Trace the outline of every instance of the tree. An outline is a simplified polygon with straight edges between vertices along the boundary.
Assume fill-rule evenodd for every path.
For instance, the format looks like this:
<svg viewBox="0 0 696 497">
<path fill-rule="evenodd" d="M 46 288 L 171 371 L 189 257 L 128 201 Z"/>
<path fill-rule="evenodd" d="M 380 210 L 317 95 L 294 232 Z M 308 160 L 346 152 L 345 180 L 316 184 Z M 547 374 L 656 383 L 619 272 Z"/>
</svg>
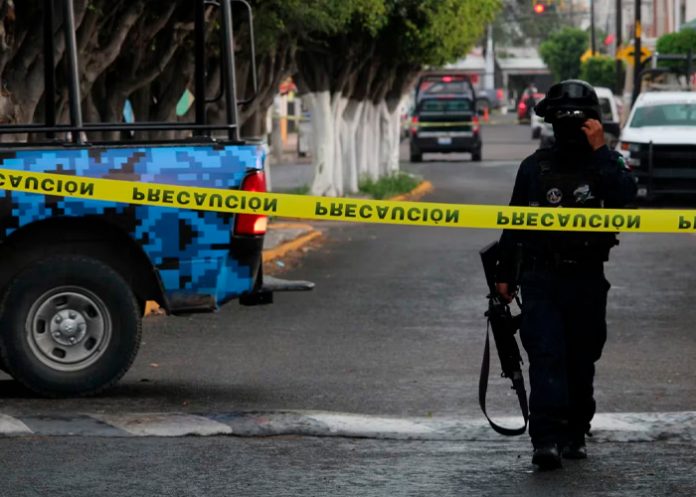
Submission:
<svg viewBox="0 0 696 497">
<path fill-rule="evenodd" d="M 692 29 L 685 29 L 681 31 L 666 34 L 658 38 L 656 45 L 656 51 L 661 54 L 687 54 L 690 52 L 696 56 L 696 30 Z M 660 61 L 659 66 L 668 67 L 678 70 L 685 70 L 685 66 L 684 62 L 672 61 Z"/>
<path fill-rule="evenodd" d="M 666 34 L 658 38 L 656 45 L 656 52 L 664 54 L 686 54 L 690 51 L 696 55 L 696 30 L 692 29 L 683 29 L 685 30 Z"/>
<path fill-rule="evenodd" d="M 580 78 L 588 82 L 594 86 L 606 87 L 613 88 L 616 84 L 616 65 L 615 61 L 612 57 L 603 55 L 598 55 L 588 58 L 581 66 Z"/>
<path fill-rule="evenodd" d="M 553 34 L 545 41 L 540 46 L 540 54 L 542 58 L 551 71 L 557 81 L 561 81 L 567 79 L 577 78 L 580 73 L 580 57 L 588 49 L 588 36 L 585 31 L 575 28 L 565 28 Z"/>
<path fill-rule="evenodd" d="M 326 37 L 309 37 L 298 49 L 296 81 L 311 109 L 316 140 L 314 153 L 315 177 L 311 192 L 320 195 L 341 195 L 346 191 L 356 191 L 359 176 L 368 175 L 373 179 L 398 169 L 399 123 L 398 107 L 404 94 L 425 66 L 439 66 L 465 55 L 482 33 L 487 22 L 491 21 L 499 5 L 498 0 L 355 0 L 342 3 L 353 8 L 342 32 Z"/>
</svg>

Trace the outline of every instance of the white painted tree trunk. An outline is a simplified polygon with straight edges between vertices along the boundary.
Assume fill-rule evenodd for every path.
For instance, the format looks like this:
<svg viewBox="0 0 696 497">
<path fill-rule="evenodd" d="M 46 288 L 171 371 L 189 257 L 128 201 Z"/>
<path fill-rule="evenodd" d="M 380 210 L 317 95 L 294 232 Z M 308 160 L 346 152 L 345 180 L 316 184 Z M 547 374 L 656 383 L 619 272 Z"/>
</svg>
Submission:
<svg viewBox="0 0 696 497">
<path fill-rule="evenodd" d="M 370 138 L 370 132 L 368 124 L 369 120 L 369 116 L 371 111 L 370 106 L 370 102 L 366 101 L 362 101 L 362 111 L 359 116 L 356 133 L 356 142 L 355 146 L 356 150 L 356 156 L 358 180 L 362 179 L 368 175 L 368 153 Z"/>
<path fill-rule="evenodd" d="M 378 158 L 379 166 L 379 176 L 382 177 L 388 174 L 388 167 L 390 148 L 390 143 L 391 139 L 389 131 L 389 113 L 386 101 L 384 100 L 377 104 L 379 139 Z"/>
<path fill-rule="evenodd" d="M 336 196 L 343 196 L 344 192 L 344 178 L 343 155 L 343 147 L 341 133 L 344 123 L 343 115 L 348 104 L 348 99 L 344 97 L 341 93 L 333 93 L 331 102 L 332 121 L 332 127 L 334 146 L 333 171 L 333 185 Z"/>
<path fill-rule="evenodd" d="M 369 100 L 365 105 L 366 107 L 366 114 L 364 124 L 367 135 L 366 146 L 366 175 L 373 180 L 378 180 L 380 176 L 379 162 L 380 150 L 380 112 L 378 106 Z"/>
<path fill-rule="evenodd" d="M 396 174 L 400 169 L 400 155 L 401 133 L 401 101 L 395 106 L 394 110 L 389 112 L 389 128 L 391 138 L 389 144 L 389 149 L 387 155 L 388 159 L 387 168 L 387 174 Z"/>
<path fill-rule="evenodd" d="M 314 170 L 314 178 L 310 189 L 312 195 L 325 196 L 342 196 L 344 192 L 344 181 L 342 135 L 342 131 L 344 124 L 343 116 L 349 100 L 338 93 L 332 94 L 328 92 L 309 93 L 303 97 L 311 114 L 311 123 L 313 139 L 312 144 L 312 155 Z"/>
<path fill-rule="evenodd" d="M 344 192 L 349 193 L 358 193 L 360 173 L 358 164 L 359 146 L 360 139 L 362 135 L 362 130 L 359 125 L 362 123 L 362 116 L 365 101 L 349 100 L 343 115 L 341 130 L 341 145 L 343 157 L 343 176 Z"/>
<path fill-rule="evenodd" d="M 329 91 L 309 93 L 303 96 L 303 100 L 306 104 L 311 116 L 312 139 L 312 158 L 314 169 L 314 178 L 310 189 L 312 195 L 325 196 L 336 196 L 337 192 L 335 188 L 333 163 L 335 154 L 334 139 L 334 122 L 332 115 L 331 96 Z"/>
</svg>

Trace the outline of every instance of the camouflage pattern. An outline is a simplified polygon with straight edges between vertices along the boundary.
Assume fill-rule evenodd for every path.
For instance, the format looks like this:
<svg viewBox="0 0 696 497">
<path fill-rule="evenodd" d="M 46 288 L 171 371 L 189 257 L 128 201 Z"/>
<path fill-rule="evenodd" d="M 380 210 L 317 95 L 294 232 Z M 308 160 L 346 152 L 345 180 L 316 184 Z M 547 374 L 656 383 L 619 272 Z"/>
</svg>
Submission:
<svg viewBox="0 0 696 497">
<path fill-rule="evenodd" d="M 121 227 L 142 247 L 161 277 L 165 291 L 212 295 L 218 304 L 253 288 L 252 268 L 240 264 L 230 254 L 234 216 L 229 214 L 147 206 L 5 191 L 0 203 L 0 243 L 17 230 L 38 221 L 59 216 L 76 217 L 99 216 Z M 39 149 L 16 149 L 0 151 L 0 168 L 152 183 L 238 189 L 247 173 L 254 170 L 262 170 L 265 156 L 260 145 L 216 145 L 212 145 Z"/>
</svg>

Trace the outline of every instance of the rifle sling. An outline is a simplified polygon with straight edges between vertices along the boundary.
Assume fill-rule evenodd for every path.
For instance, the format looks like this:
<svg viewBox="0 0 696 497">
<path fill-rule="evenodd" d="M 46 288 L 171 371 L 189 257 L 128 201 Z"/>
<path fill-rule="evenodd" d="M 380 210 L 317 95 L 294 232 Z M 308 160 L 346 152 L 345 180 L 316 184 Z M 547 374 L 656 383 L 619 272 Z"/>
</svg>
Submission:
<svg viewBox="0 0 696 497">
<path fill-rule="evenodd" d="M 502 435 L 509 436 L 515 436 L 525 433 L 528 423 L 529 413 L 528 409 L 527 396 L 523 378 L 518 382 L 513 382 L 513 387 L 517 394 L 520 407 L 524 420 L 524 426 L 515 429 L 505 428 L 493 422 L 487 413 L 486 408 L 486 397 L 488 385 L 490 358 L 490 346 L 489 342 L 490 324 L 490 320 L 488 320 L 484 351 L 479 382 L 479 403 L 483 413 L 493 430 Z"/>
</svg>

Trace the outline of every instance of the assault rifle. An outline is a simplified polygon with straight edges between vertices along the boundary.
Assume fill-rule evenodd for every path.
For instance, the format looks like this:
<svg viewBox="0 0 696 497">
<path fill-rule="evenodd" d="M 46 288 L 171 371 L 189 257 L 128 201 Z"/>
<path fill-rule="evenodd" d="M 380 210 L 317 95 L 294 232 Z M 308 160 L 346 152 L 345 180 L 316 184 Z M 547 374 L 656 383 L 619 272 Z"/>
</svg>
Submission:
<svg viewBox="0 0 696 497">
<path fill-rule="evenodd" d="M 488 298 L 489 302 L 488 309 L 485 314 L 488 323 L 479 384 L 479 404 L 491 427 L 498 433 L 510 436 L 524 434 L 528 423 L 528 411 L 527 396 L 521 369 L 522 359 L 515 335 L 521 324 L 521 315 L 512 316 L 508 303 L 504 301 L 497 291 L 495 285 L 495 273 L 499 252 L 498 242 L 494 242 L 483 248 L 480 252 L 489 291 Z M 488 384 L 490 356 L 489 330 L 492 330 L 494 340 L 502 368 L 502 377 L 509 378 L 512 382 L 512 388 L 516 391 L 524 420 L 524 426 L 516 429 L 505 428 L 496 424 L 491 420 L 486 411 L 486 395 Z"/>
</svg>

